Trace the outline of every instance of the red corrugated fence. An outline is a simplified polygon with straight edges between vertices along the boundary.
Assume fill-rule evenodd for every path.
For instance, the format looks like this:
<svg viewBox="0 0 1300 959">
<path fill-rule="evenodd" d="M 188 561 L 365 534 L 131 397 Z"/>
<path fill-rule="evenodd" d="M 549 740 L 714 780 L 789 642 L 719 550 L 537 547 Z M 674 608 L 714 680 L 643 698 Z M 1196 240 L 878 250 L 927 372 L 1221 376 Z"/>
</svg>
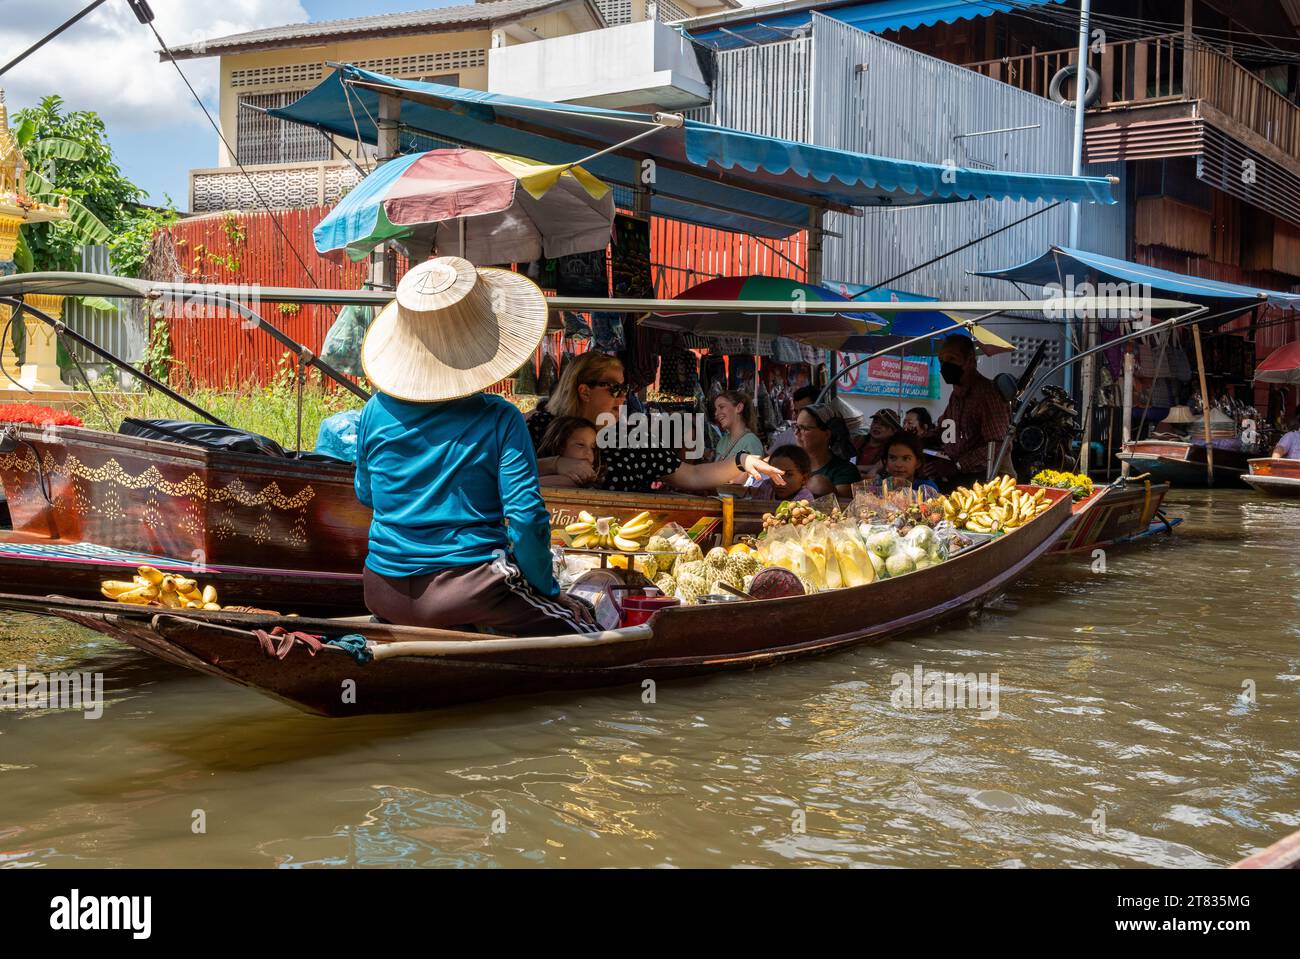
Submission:
<svg viewBox="0 0 1300 959">
<path fill-rule="evenodd" d="M 338 263 L 315 253 L 311 231 L 332 208 L 320 206 L 274 212 L 232 212 L 187 218 L 170 228 L 184 279 L 191 282 L 246 284 L 253 299 L 258 287 L 282 286 L 357 289 L 367 276 L 367 264 Z M 654 218 L 651 231 L 652 263 L 657 295 L 673 297 L 691 285 L 721 275 L 765 274 L 803 279 L 807 261 L 806 234 L 801 233 L 783 241 L 771 241 Z M 177 386 L 224 387 L 266 382 L 275 375 L 285 351 L 279 343 L 233 316 L 208 308 L 170 311 L 168 321 L 174 363 L 172 377 Z M 277 304 L 258 300 L 249 305 L 295 340 L 318 352 L 338 311 L 324 306 Z"/>
</svg>

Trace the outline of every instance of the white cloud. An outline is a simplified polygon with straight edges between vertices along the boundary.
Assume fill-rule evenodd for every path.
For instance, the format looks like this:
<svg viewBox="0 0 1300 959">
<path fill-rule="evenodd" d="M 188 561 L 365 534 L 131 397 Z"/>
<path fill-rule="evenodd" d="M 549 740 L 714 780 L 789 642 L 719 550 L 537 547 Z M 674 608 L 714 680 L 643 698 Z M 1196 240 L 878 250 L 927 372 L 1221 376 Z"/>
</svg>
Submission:
<svg viewBox="0 0 1300 959">
<path fill-rule="evenodd" d="M 139 24 L 125 0 L 110 0 L 0 78 L 11 111 L 32 104 L 51 92 L 60 94 L 70 109 L 94 110 L 103 117 L 111 134 L 157 133 L 159 150 L 166 151 L 168 134 L 201 135 L 199 128 L 215 136 L 171 63 L 158 60 L 156 39 L 147 26 Z M 190 0 L 148 0 L 155 14 L 154 25 L 169 46 L 180 46 L 248 30 L 309 20 L 307 12 L 298 0 L 224 0 L 218 5 Z M 0 59 L 7 61 L 85 5 L 86 0 L 4 0 L 0 5 Z M 215 114 L 218 60 L 214 58 L 179 61 L 187 77 Z"/>
</svg>

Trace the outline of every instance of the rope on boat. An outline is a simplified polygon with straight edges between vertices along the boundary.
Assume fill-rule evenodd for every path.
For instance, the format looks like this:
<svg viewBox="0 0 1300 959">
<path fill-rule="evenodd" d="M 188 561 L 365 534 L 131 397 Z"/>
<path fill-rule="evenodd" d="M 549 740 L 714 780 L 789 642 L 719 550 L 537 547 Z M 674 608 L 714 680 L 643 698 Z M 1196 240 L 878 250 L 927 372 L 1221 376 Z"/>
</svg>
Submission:
<svg viewBox="0 0 1300 959">
<path fill-rule="evenodd" d="M 366 665 L 374 660 L 374 655 L 371 651 L 365 637 L 359 634 L 352 633 L 327 641 L 326 645 L 334 646 L 353 657 L 359 665 Z"/>
</svg>

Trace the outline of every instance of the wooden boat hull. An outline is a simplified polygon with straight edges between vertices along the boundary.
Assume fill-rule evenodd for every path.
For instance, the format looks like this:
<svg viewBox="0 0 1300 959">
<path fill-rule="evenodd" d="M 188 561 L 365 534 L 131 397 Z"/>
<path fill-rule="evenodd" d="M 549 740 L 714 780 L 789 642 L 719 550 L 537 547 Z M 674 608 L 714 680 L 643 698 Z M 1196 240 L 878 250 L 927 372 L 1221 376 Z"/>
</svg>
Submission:
<svg viewBox="0 0 1300 959">
<path fill-rule="evenodd" d="M 1300 498 L 1300 460 L 1290 459 L 1256 458 L 1249 461 L 1250 473 L 1243 477 L 1244 481 L 1256 490 L 1270 496 L 1285 498 Z"/>
<path fill-rule="evenodd" d="M 245 454 L 209 451 L 169 442 L 75 428 L 52 430 L 18 427 L 19 448 L 0 455 L 0 485 L 9 501 L 14 531 L 53 545 L 88 543 L 119 550 L 169 558 L 214 570 L 237 569 L 295 570 L 359 575 L 366 555 L 370 513 L 355 497 L 351 464 L 320 464 Z M 731 500 L 726 507 L 720 497 L 667 493 L 634 494 L 582 489 L 545 488 L 544 493 L 555 529 L 574 522 L 580 509 L 624 519 L 648 509 L 662 522 L 675 522 L 704 536 L 758 533 L 771 503 Z"/>
<path fill-rule="evenodd" d="M 1168 521 L 1156 518 L 1161 504 L 1170 487 L 1168 483 L 1148 483 L 1106 487 L 1073 505 L 1074 518 L 1054 548 L 1053 552 L 1075 552 L 1110 546 L 1161 532 L 1169 532 L 1182 520 Z"/>
<path fill-rule="evenodd" d="M 105 579 L 130 580 L 140 565 L 149 565 L 168 573 L 197 578 L 203 583 L 217 586 L 222 604 L 287 610 L 320 615 L 352 615 L 366 612 L 361 574 L 223 566 L 201 567 L 175 559 L 111 549 L 93 544 L 54 543 L 20 533 L 0 532 L 0 585 L 6 592 L 44 596 L 54 587 L 64 596 L 86 599 L 101 599 L 100 585 Z"/>
<path fill-rule="evenodd" d="M 1148 473 L 1152 480 L 1182 487 L 1236 486 L 1247 471 L 1248 454 L 1238 451 L 1214 449 L 1213 483 L 1207 475 L 1207 456 L 1205 447 L 1187 443 L 1155 440 L 1129 442 L 1116 456 L 1123 462 L 1127 462 L 1134 474 Z"/>
<path fill-rule="evenodd" d="M 637 683 L 752 668 L 894 638 L 907 631 L 970 610 L 1000 592 L 1054 544 L 1071 517 L 1068 492 L 1050 491 L 1055 506 L 1024 527 L 936 567 L 861 587 L 802 597 L 660 610 L 650 621 L 652 636 L 643 641 L 569 650 L 477 653 L 432 658 L 400 655 L 362 665 L 332 645 L 311 656 L 299 647 L 282 660 L 267 656 L 248 628 L 281 625 L 330 637 L 354 632 L 376 641 L 415 639 L 463 638 L 463 634 L 307 619 L 280 620 L 231 617 L 222 614 L 148 617 L 140 611 L 101 603 L 49 609 L 53 613 L 118 638 L 149 653 L 258 690 L 312 713 L 329 716 L 421 710 L 499 697 Z M 0 606 L 40 609 L 32 598 L 0 596 Z"/>
</svg>

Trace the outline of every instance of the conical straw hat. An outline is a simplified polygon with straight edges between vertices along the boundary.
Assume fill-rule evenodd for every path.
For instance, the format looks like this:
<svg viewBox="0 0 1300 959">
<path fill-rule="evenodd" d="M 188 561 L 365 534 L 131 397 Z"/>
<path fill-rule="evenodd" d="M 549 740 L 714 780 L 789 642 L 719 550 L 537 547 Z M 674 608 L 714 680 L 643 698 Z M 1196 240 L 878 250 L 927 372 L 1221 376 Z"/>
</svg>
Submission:
<svg viewBox="0 0 1300 959">
<path fill-rule="evenodd" d="M 395 301 L 387 305 L 369 328 L 361 353 L 362 366 L 368 378 L 382 393 L 411 402 L 445 401 L 471 395 L 513 374 L 536 350 L 546 329 L 547 305 L 541 290 L 528 278 L 503 269 L 476 269 L 468 260 L 451 256 L 432 259 L 410 268 L 398 285 Z"/>
</svg>

